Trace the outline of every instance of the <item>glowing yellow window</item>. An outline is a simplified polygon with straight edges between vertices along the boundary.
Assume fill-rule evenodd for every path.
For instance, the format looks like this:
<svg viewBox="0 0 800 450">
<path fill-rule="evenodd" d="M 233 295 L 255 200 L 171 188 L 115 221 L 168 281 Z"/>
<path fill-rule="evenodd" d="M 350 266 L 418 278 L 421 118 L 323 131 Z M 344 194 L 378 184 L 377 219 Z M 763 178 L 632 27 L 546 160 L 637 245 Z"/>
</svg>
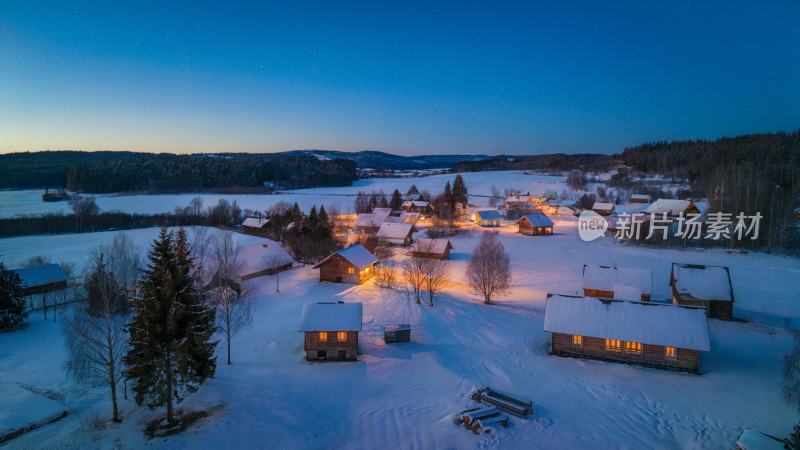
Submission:
<svg viewBox="0 0 800 450">
<path fill-rule="evenodd" d="M 349 267 L 348 269 L 348 273 L 351 274 L 355 273 L 355 269 L 353 267 Z"/>
<path fill-rule="evenodd" d="M 676 349 L 677 348 L 668 346 L 666 347 L 665 348 L 665 358 L 670 359 L 676 359 Z"/>
<path fill-rule="evenodd" d="M 637 342 L 633 342 L 627 341 L 625 343 L 625 352 L 628 353 L 632 354 L 636 354 L 638 355 L 642 353 L 642 344 Z"/>
<path fill-rule="evenodd" d="M 322 341 L 327 341 L 328 339 L 328 333 L 323 331 L 324 332 L 319 332 L 319 340 Z"/>
<path fill-rule="evenodd" d="M 581 336 L 576 335 L 572 336 L 572 342 L 573 346 L 581 346 L 583 345 L 583 341 L 582 336 Z"/>
<path fill-rule="evenodd" d="M 621 352 L 621 341 L 617 339 L 605 339 L 605 347 L 606 351 L 615 352 Z"/>
<path fill-rule="evenodd" d="M 347 333 L 343 331 L 339 331 L 338 333 L 337 331 L 337 340 L 340 341 L 346 341 L 347 337 Z"/>
</svg>

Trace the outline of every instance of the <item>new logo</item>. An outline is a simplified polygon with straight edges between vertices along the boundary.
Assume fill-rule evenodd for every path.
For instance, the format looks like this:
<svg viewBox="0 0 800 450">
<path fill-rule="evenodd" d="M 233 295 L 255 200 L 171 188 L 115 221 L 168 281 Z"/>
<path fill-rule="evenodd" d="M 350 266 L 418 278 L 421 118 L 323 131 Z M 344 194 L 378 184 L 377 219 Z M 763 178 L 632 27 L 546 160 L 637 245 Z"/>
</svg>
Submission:
<svg viewBox="0 0 800 450">
<path fill-rule="evenodd" d="M 605 218 L 594 211 L 590 210 L 585 210 L 579 215 L 578 222 L 578 229 L 579 237 L 584 241 L 591 241 L 603 236 L 608 228 L 608 223 Z"/>
</svg>

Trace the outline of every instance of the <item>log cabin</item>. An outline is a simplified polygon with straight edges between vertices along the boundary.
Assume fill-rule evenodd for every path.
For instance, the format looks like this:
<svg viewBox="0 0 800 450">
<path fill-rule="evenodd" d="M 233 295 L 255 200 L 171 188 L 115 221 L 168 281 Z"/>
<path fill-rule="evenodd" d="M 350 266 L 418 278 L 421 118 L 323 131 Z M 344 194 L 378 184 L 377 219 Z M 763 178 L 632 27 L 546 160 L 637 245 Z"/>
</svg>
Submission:
<svg viewBox="0 0 800 450">
<path fill-rule="evenodd" d="M 300 331 L 304 333 L 304 349 L 307 361 L 353 361 L 357 359 L 358 351 L 358 336 L 362 326 L 362 303 L 354 303 L 330 302 L 328 303 L 314 303 L 304 305 L 301 320 Z"/>
<path fill-rule="evenodd" d="M 609 216 L 614 213 L 615 207 L 613 203 L 601 202 L 595 202 L 592 207 L 592 210 L 602 216 Z"/>
<path fill-rule="evenodd" d="M 647 302 L 651 300 L 652 288 L 652 270 L 648 269 L 614 267 L 590 265 L 583 265 L 583 295 L 587 297 L 593 297 L 637 301 Z"/>
<path fill-rule="evenodd" d="M 389 213 L 382 212 L 364 213 L 358 214 L 356 218 L 355 225 L 356 230 L 366 234 L 370 234 L 373 235 L 377 233 L 381 226 L 389 215 Z"/>
<path fill-rule="evenodd" d="M 531 236 L 544 235 L 553 235 L 553 221 L 542 212 L 535 212 L 524 215 L 517 220 L 518 229 L 518 233 Z"/>
<path fill-rule="evenodd" d="M 672 292 L 672 302 L 676 304 L 702 307 L 707 311 L 708 317 L 729 320 L 733 319 L 734 296 L 730 274 L 728 267 L 691 264 L 673 263 L 670 278 L 670 284 Z"/>
<path fill-rule="evenodd" d="M 50 292 L 67 288 L 67 285 L 70 278 L 58 264 L 49 263 L 36 266 L 11 270 L 19 276 L 23 290 L 23 295 L 30 295 Z"/>
<path fill-rule="evenodd" d="M 410 245 L 412 240 L 413 225 L 405 223 L 398 223 L 384 222 L 377 233 L 376 236 L 379 242 L 386 244 L 404 245 L 405 246 Z"/>
<path fill-rule="evenodd" d="M 483 227 L 497 227 L 501 225 L 502 216 L 497 209 L 486 209 L 474 211 L 472 219 L 475 223 Z"/>
<path fill-rule="evenodd" d="M 699 373 L 701 352 L 711 351 L 707 319 L 702 308 L 665 304 L 634 302 L 586 297 L 573 297 L 553 295 L 547 299 L 544 330 L 552 333 L 551 354 L 572 357 L 587 358 L 667 369 Z"/>
<path fill-rule="evenodd" d="M 450 251 L 453 249 L 452 243 L 446 239 L 436 239 L 418 238 L 412 250 L 412 256 L 424 258 L 429 258 L 445 260 L 449 258 Z"/>
<path fill-rule="evenodd" d="M 667 217 L 672 218 L 679 217 L 682 213 L 684 216 L 691 215 L 695 215 L 700 214 L 700 210 L 694 202 L 690 200 L 666 199 L 658 199 L 647 207 L 644 212 L 648 214 L 655 214 L 660 216 L 666 213 Z"/>
<path fill-rule="evenodd" d="M 361 244 L 355 244 L 338 251 L 330 255 L 314 266 L 313 269 L 320 269 L 320 282 L 325 281 L 340 283 L 344 283 L 361 284 L 371 278 L 375 274 L 374 266 L 378 263 L 378 259 Z"/>
<path fill-rule="evenodd" d="M 255 233 L 262 234 L 269 223 L 269 219 L 265 218 L 255 217 L 248 217 L 243 221 L 242 226 L 243 230 L 247 232 Z"/>
</svg>

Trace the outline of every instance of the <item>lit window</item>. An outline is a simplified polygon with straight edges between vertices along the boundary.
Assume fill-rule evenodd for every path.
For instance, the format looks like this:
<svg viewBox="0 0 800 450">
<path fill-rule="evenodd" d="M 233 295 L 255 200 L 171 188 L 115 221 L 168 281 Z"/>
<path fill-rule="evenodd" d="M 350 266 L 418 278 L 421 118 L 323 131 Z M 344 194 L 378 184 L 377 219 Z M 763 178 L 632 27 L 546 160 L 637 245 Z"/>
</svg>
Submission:
<svg viewBox="0 0 800 450">
<path fill-rule="evenodd" d="M 327 341 L 328 339 L 328 333 L 323 331 L 324 332 L 319 332 L 319 340 L 322 341 Z"/>
<path fill-rule="evenodd" d="M 351 274 L 355 273 L 355 269 L 352 267 L 348 267 L 348 273 Z"/>
<path fill-rule="evenodd" d="M 337 332 L 337 340 L 340 341 L 346 341 L 347 337 L 347 333 L 344 331 L 341 331 Z"/>
<path fill-rule="evenodd" d="M 633 342 L 627 341 L 625 343 L 625 353 L 640 355 L 642 352 L 642 344 L 637 342 Z"/>
<path fill-rule="evenodd" d="M 621 341 L 617 339 L 605 339 L 605 347 L 606 351 L 615 352 L 621 352 Z"/>
<path fill-rule="evenodd" d="M 582 336 L 575 335 L 573 336 L 572 337 L 572 342 L 573 346 L 577 346 L 579 347 L 583 345 L 583 341 Z"/>
<path fill-rule="evenodd" d="M 665 347 L 665 358 L 674 360 L 675 359 L 676 359 L 677 352 L 675 347 L 666 346 L 668 347 Z"/>
</svg>

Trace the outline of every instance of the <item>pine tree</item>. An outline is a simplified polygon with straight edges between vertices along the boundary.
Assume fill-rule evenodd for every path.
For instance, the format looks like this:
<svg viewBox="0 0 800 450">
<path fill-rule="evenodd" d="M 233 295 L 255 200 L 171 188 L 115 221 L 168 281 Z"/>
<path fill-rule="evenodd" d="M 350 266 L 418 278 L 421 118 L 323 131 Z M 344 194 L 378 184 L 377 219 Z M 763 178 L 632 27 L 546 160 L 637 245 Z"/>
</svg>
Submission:
<svg viewBox="0 0 800 450">
<path fill-rule="evenodd" d="M 192 271 L 192 261 L 185 233 L 181 229 L 176 237 L 162 227 L 159 237 L 153 244 L 148 254 L 149 262 L 141 284 L 139 296 L 132 301 L 133 316 L 129 325 L 130 333 L 130 348 L 125 359 L 126 376 L 132 380 L 137 404 L 145 403 L 151 409 L 167 405 L 167 423 L 174 424 L 174 404 L 180 402 L 188 393 L 192 393 L 208 378 L 214 375 L 216 367 L 214 352 L 217 343 L 210 340 L 215 330 L 215 313 L 195 284 L 195 277 Z"/>
<path fill-rule="evenodd" d="M 313 232 L 317 231 L 318 223 L 318 216 L 316 206 L 312 206 L 308 217 L 306 222 L 309 230 Z"/>
<path fill-rule="evenodd" d="M 453 186 L 453 191 L 454 201 L 463 205 L 466 206 L 467 204 L 468 193 L 467 188 L 461 175 L 456 175 Z"/>
<path fill-rule="evenodd" d="M 28 314 L 25 303 L 23 288 L 21 281 L 17 273 L 7 270 L 4 265 L 0 262 L 0 330 L 7 330 L 19 328 L 23 325 L 24 321 Z"/>
<path fill-rule="evenodd" d="M 455 201 L 453 193 L 449 181 L 445 185 L 443 200 L 445 205 L 448 209 L 450 213 L 454 212 L 455 208 Z"/>
<path fill-rule="evenodd" d="M 402 198 L 400 192 L 396 189 L 395 189 L 392 194 L 391 200 L 389 204 L 393 211 L 401 210 L 402 206 Z"/>
</svg>

